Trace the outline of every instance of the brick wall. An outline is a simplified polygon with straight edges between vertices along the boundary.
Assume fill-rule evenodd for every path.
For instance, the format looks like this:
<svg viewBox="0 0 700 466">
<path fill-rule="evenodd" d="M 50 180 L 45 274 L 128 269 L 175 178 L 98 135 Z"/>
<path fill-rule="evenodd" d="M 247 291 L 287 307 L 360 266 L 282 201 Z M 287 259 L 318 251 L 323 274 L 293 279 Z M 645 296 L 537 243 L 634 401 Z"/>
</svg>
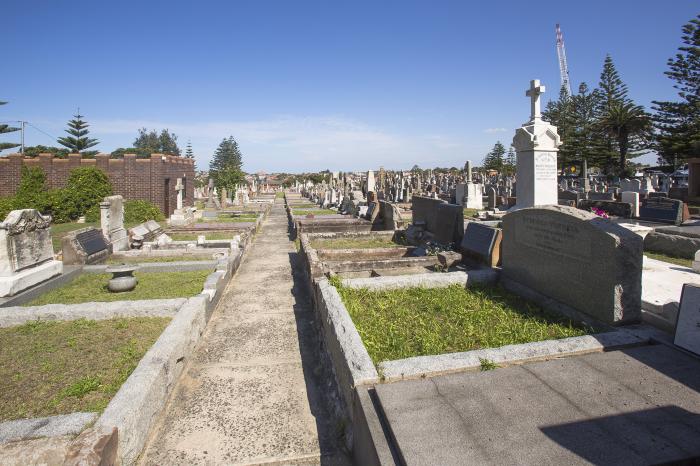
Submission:
<svg viewBox="0 0 700 466">
<path fill-rule="evenodd" d="M 35 158 L 25 158 L 20 154 L 11 154 L 6 157 L 0 157 L 0 196 L 14 195 L 19 185 L 22 165 L 41 168 L 46 175 L 47 187 L 51 189 L 64 187 L 70 173 L 75 168 L 82 166 L 94 166 L 106 173 L 113 187 L 114 194 L 122 195 L 126 200 L 138 199 L 153 202 L 167 215 L 172 214 L 177 205 L 177 194 L 175 190 L 177 178 L 182 178 L 186 188 L 183 205 L 193 205 L 194 197 L 194 161 L 188 158 L 158 154 L 152 154 L 150 159 L 137 159 L 135 154 L 125 154 L 123 159 L 111 159 L 109 155 L 99 154 L 93 159 L 84 159 L 78 154 L 71 154 L 65 159 L 56 158 L 51 154 L 41 154 Z M 166 196 L 166 186 L 168 186 L 168 191 Z"/>
</svg>

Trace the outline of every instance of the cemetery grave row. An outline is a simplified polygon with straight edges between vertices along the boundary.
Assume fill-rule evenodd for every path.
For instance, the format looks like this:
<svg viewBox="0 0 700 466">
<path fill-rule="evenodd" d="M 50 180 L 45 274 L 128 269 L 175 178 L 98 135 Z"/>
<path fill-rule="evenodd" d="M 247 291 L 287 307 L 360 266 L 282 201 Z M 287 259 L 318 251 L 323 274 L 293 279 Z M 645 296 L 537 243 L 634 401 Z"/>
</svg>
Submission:
<svg viewBox="0 0 700 466">
<path fill-rule="evenodd" d="M 86 457 L 97 445 L 110 445 L 105 457 L 119 458 L 127 464 L 136 459 L 186 360 L 193 350 L 227 282 L 232 278 L 271 205 L 265 201 L 240 211 L 218 211 L 215 221 L 163 228 L 153 220 L 127 229 L 124 225 L 122 196 L 109 196 L 102 204 L 100 229 L 88 226 L 65 233 L 61 239 L 61 253 L 54 255 L 50 219 L 31 209 L 12 212 L 0 226 L 0 281 L 5 297 L 0 298 L 0 339 L 18 350 L 57 344 L 44 364 L 34 358 L 27 364 L 14 352 L 13 364 L 4 364 L 2 370 L 17 372 L 7 374 L 2 406 L 17 406 L 15 411 L 3 411 L 0 420 L 0 443 L 47 436 L 76 458 Z M 110 292 L 116 277 L 124 277 L 134 288 L 130 291 Z M 85 352 L 85 348 L 98 343 L 99 352 Z M 57 339 L 76 343 L 64 348 Z M 56 378 L 51 371 L 58 371 L 65 375 Z M 124 347 L 124 338 L 134 347 Z M 129 359 L 119 356 L 128 350 Z"/>
</svg>

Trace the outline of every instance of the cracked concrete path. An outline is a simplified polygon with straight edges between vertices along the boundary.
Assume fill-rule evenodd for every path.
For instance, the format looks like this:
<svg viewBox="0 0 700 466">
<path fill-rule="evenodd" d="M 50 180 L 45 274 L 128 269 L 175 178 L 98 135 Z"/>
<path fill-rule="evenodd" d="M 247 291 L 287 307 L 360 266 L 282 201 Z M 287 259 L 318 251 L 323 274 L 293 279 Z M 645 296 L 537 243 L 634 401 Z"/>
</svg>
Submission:
<svg viewBox="0 0 700 466">
<path fill-rule="evenodd" d="M 336 436 L 339 426 L 329 413 L 324 394 L 328 383 L 322 377 L 311 304 L 300 278 L 301 270 L 293 271 L 298 265 L 294 243 L 288 239 L 286 214 L 278 199 L 238 272 L 226 289 L 197 348 L 149 440 L 140 459 L 142 465 L 186 464 L 191 465 L 228 464 L 350 464 L 339 446 L 342 442 Z"/>
</svg>

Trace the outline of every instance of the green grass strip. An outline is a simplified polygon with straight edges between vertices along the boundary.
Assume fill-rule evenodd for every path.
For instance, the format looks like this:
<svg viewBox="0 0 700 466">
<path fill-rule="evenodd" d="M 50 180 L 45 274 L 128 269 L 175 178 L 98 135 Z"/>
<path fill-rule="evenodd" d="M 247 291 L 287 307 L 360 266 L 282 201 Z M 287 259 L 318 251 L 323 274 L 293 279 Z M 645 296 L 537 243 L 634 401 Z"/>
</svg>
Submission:
<svg viewBox="0 0 700 466">
<path fill-rule="evenodd" d="M 211 273 L 210 269 L 201 271 L 134 273 L 139 282 L 134 290 L 126 292 L 112 293 L 107 288 L 107 283 L 112 274 L 83 273 L 66 285 L 46 292 L 23 306 L 35 306 L 49 304 L 73 304 L 87 302 L 108 302 L 130 300 L 161 299 L 167 299 L 193 296 L 201 292 L 205 279 Z"/>
<path fill-rule="evenodd" d="M 417 356 L 442 354 L 584 335 L 591 332 L 589 328 L 577 324 L 562 316 L 551 313 L 499 287 L 471 287 L 467 289 L 460 285 L 454 285 L 447 288 L 412 288 L 375 292 L 364 289 L 354 289 L 339 287 L 339 292 L 374 363 Z"/>
</svg>

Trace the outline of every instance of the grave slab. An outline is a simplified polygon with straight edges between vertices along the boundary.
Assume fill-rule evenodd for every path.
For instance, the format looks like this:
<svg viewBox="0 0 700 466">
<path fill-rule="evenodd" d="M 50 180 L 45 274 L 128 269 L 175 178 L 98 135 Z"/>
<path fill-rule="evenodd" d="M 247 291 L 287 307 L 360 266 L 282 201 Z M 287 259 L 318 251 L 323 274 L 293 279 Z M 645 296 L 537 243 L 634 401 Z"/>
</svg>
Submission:
<svg viewBox="0 0 700 466">
<path fill-rule="evenodd" d="M 404 464 L 416 465 L 499 464 L 614 464 L 619 465 L 656 464 L 692 458 L 700 453 L 700 360 L 663 345 L 653 345 L 540 362 L 482 372 L 463 373 L 418 380 L 376 385 L 375 390 Z"/>
</svg>

